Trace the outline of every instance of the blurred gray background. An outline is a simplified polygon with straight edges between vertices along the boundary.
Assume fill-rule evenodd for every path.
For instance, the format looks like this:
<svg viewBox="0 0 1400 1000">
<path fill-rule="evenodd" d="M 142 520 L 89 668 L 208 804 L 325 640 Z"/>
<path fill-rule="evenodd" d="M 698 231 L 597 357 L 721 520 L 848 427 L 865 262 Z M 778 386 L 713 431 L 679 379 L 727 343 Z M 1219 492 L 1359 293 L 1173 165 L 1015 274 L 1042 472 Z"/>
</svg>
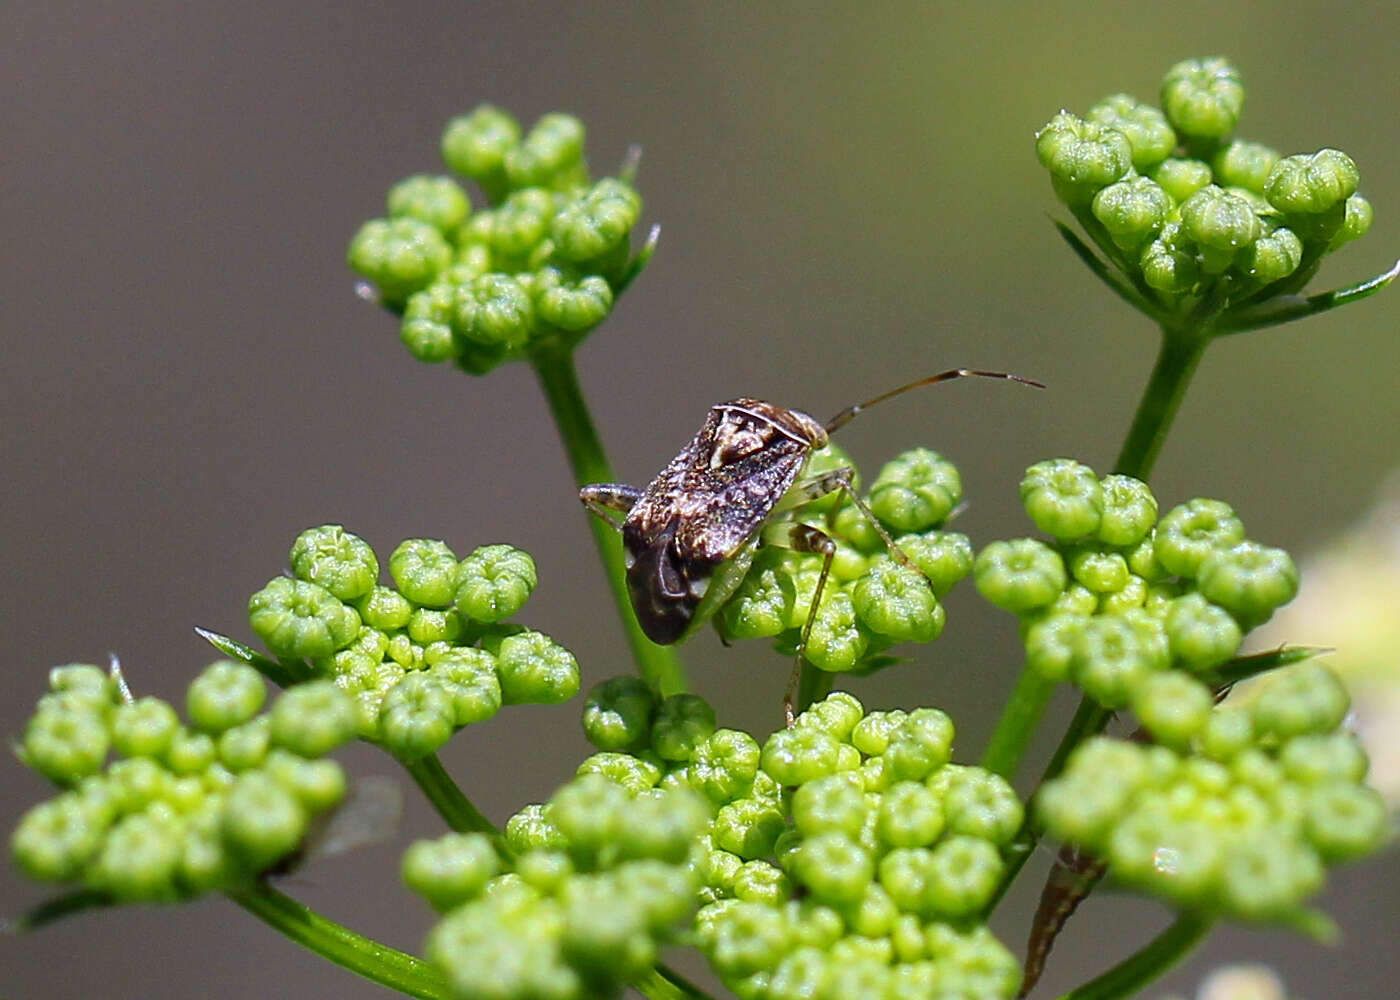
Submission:
<svg viewBox="0 0 1400 1000">
<path fill-rule="evenodd" d="M 521 617 L 576 651 L 589 683 L 630 667 L 556 437 L 528 368 L 513 365 L 481 380 L 413 362 L 398 344 L 394 320 L 354 297 L 344 246 L 397 178 L 441 168 L 436 141 L 445 120 L 488 98 L 528 121 L 554 108 L 582 116 L 598 174 L 641 143 L 645 221 L 663 224 L 661 247 L 648 271 L 579 356 L 582 377 L 619 478 L 644 483 L 690 436 L 710 403 L 744 393 L 825 415 L 916 375 L 960 364 L 1012 370 L 1044 379 L 1048 393 L 968 381 L 902 399 L 844 430 L 842 443 L 869 468 L 913 443 L 939 447 L 961 465 L 971 506 L 958 526 L 979 541 L 1029 529 L 1014 500 L 1020 470 L 1039 458 L 1070 454 L 1107 471 L 1150 367 L 1155 331 L 1093 282 L 1050 227 L 1057 208 L 1032 151 L 1032 132 L 1062 106 L 1080 111 L 1117 89 L 1153 99 L 1161 72 L 1188 55 L 1228 54 L 1243 69 L 1250 94 L 1240 132 L 1290 152 L 1340 145 L 1358 161 L 1377 224 L 1323 270 L 1327 287 L 1381 272 L 1400 253 L 1400 149 L 1395 4 L 749 4 L 303 3 L 258 5 L 135 2 L 122 4 L 6 4 L 1 17 L 0 285 L 3 574 L 0 614 L 7 643 L 0 732 L 16 737 L 51 664 L 120 654 L 134 688 L 172 698 L 213 654 L 190 630 L 199 623 L 246 638 L 245 598 L 283 567 L 291 538 L 309 524 L 340 521 L 385 552 L 406 535 L 442 536 L 459 550 L 506 540 L 535 553 L 543 583 Z M 1258 539 L 1304 553 L 1355 517 L 1400 453 L 1396 408 L 1400 291 L 1316 320 L 1218 344 L 1208 353 L 1153 482 L 1165 506 L 1198 494 L 1231 499 Z M 0 996 L 380 997 L 386 993 L 303 952 L 218 898 L 179 908 L 97 913 L 0 945 Z M 1263 959 L 1278 964 L 1298 996 L 1394 996 L 1399 878 L 1394 854 L 1337 874 L 1325 900 L 1347 935 L 1333 950 L 1278 934 L 1223 929 L 1161 988 L 1185 989 L 1220 960 Z M 934 702 L 958 720 L 960 759 L 975 759 L 1020 662 L 1014 624 L 963 587 L 950 598 L 947 635 L 910 667 L 852 686 L 870 707 Z M 460 735 L 441 756 L 494 819 L 549 794 L 585 751 L 574 706 L 516 709 Z M 312 866 L 285 887 L 326 914 L 397 946 L 417 950 L 432 916 L 396 882 L 402 845 L 442 828 L 411 795 L 397 841 Z M 730 725 L 766 730 L 776 724 L 787 665 L 756 643 L 725 650 L 706 632 L 684 650 L 694 683 Z M 1097 896 L 1076 916 L 1051 962 L 1041 995 L 1052 996 L 1102 969 L 1164 925 L 1165 911 L 1144 901 Z M 47 787 L 12 760 L 1 767 L 0 827 L 7 831 Z M 1040 857 L 996 928 L 1018 950 L 1048 857 Z M 46 895 L 5 868 L 0 910 L 13 915 Z M 388 759 L 362 748 L 344 757 L 355 774 L 397 774 Z"/>
</svg>

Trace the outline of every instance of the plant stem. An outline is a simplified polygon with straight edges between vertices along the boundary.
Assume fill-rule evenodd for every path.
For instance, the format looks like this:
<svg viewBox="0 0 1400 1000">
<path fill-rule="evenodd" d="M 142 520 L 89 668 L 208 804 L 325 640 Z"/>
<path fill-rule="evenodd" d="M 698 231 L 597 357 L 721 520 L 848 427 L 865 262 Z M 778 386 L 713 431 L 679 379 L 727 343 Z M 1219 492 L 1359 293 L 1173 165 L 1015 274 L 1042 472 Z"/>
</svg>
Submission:
<svg viewBox="0 0 1400 1000">
<path fill-rule="evenodd" d="M 546 344 L 532 354 L 532 364 L 561 437 L 577 485 L 612 482 L 614 478 L 581 391 L 571 349 L 562 345 Z M 625 580 L 625 567 L 617 533 L 600 518 L 588 517 L 610 588 L 641 676 L 664 696 L 685 690 L 683 671 L 673 649 L 654 644 L 641 631 L 631 607 Z"/>
<path fill-rule="evenodd" d="M 1093 980 L 1063 995 L 1059 1000 L 1111 1000 L 1132 995 L 1159 977 L 1180 961 L 1209 931 L 1213 922 L 1210 917 L 1188 911 L 1180 914 L 1172 924 L 1136 953 Z"/>
<path fill-rule="evenodd" d="M 1013 779 L 1057 684 L 1046 679 L 1027 665 L 1023 670 L 1005 706 L 981 759 L 981 766 L 1009 780 Z"/>
<path fill-rule="evenodd" d="M 510 859 L 510 853 L 499 830 L 469 800 L 446 771 L 435 753 L 413 761 L 400 761 L 446 823 L 454 832 L 480 832 L 488 835 L 504 861 Z"/>
<path fill-rule="evenodd" d="M 1186 330 L 1163 327 L 1158 355 L 1147 386 L 1114 467 L 1115 472 L 1147 481 L 1158 457 L 1192 376 L 1209 341 L 1209 335 L 1199 330 Z"/>
<path fill-rule="evenodd" d="M 360 935 L 314 911 L 260 880 L 248 887 L 227 891 L 229 898 L 293 941 L 334 963 L 374 982 L 407 995 L 428 1000 L 447 1000 L 451 995 L 448 985 L 434 968 L 422 960 Z"/>
</svg>

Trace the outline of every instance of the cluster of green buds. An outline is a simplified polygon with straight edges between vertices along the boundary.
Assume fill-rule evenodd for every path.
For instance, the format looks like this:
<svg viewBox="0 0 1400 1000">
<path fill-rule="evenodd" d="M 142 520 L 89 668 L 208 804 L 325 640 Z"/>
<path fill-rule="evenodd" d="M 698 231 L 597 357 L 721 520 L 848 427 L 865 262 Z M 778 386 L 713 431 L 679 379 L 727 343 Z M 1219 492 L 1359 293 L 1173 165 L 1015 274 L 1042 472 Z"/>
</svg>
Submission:
<svg viewBox="0 0 1400 1000">
<path fill-rule="evenodd" d="M 250 625 L 296 681 L 308 677 L 328 678 L 351 697 L 355 733 L 409 761 L 439 749 L 461 727 L 493 717 L 504 704 L 555 704 L 573 697 L 579 690 L 579 668 L 572 654 L 544 634 L 505 622 L 523 607 L 538 581 L 530 555 L 508 545 L 483 545 L 461 560 L 442 540 L 408 539 L 396 546 L 387 563 L 393 586 L 379 584 L 380 562 L 367 542 L 335 524 L 302 531 L 290 550 L 291 577 L 276 577 L 248 600 Z"/>
<path fill-rule="evenodd" d="M 418 175 L 403 180 L 388 192 L 388 217 L 364 223 L 347 250 L 349 266 L 375 286 L 381 303 L 402 317 L 401 340 L 415 358 L 427 362 L 453 361 L 465 371 L 481 375 L 504 361 L 526 357 L 548 340 L 574 345 L 609 314 L 615 299 L 643 267 L 654 246 L 655 232 L 637 255 L 632 256 L 630 234 L 639 219 L 642 201 L 630 183 L 635 161 L 620 176 L 591 181 L 584 157 L 584 127 L 576 117 L 547 113 L 526 134 L 511 115 L 487 104 L 448 123 L 442 137 L 441 154 L 450 171 L 475 181 L 490 207 L 473 211 L 469 195 L 453 177 Z"/>
<path fill-rule="evenodd" d="M 169 703 L 154 697 L 131 698 L 119 671 L 78 664 L 55 668 L 50 674 L 50 692 L 40 699 L 18 750 L 23 761 L 64 790 L 27 811 L 12 834 L 11 849 L 18 866 L 33 878 L 76 885 L 116 902 L 167 902 L 243 885 L 298 851 L 314 818 L 339 804 L 346 791 L 346 777 L 337 762 L 320 758 L 354 737 L 350 700 L 328 682 L 311 683 L 282 694 L 265 714 L 265 681 L 251 666 L 220 660 L 207 667 L 187 688 L 187 724 Z"/>
<path fill-rule="evenodd" d="M 586 765 L 546 803 L 527 806 L 508 821 L 503 844 L 483 834 L 457 834 L 414 844 L 403 858 L 404 881 L 445 915 L 429 934 L 425 954 L 444 971 L 455 996 L 468 1000 L 587 1000 L 615 996 L 652 969 L 661 946 L 674 942 L 689 925 L 699 900 L 695 846 L 709 816 L 701 797 L 685 788 L 656 788 L 611 768 Z"/>
<path fill-rule="evenodd" d="M 977 555 L 973 572 L 977 588 L 989 601 L 1021 617 L 1028 665 L 1050 681 L 1070 680 L 1107 709 L 1131 708 L 1144 720 L 1173 717 L 1182 731 L 1166 742 L 1183 746 L 1194 734 L 1189 720 L 1203 721 L 1214 699 L 1203 679 L 1237 654 L 1244 635 L 1295 595 L 1299 577 L 1288 553 L 1247 540 L 1243 523 L 1225 502 L 1197 498 L 1172 509 L 1158 521 L 1158 503 L 1146 483 L 1120 474 L 1099 478 L 1090 467 L 1066 458 L 1031 465 L 1020 485 L 1022 504 L 1034 523 L 1055 539 L 1050 543 L 1031 538 L 992 542 Z"/>
<path fill-rule="evenodd" d="M 1020 965 L 980 920 L 1003 875 L 1002 851 L 1022 824 L 1023 808 L 1007 781 L 980 768 L 950 763 L 954 728 L 947 715 L 935 709 L 867 713 L 851 695 L 839 691 L 816 703 L 761 745 L 749 733 L 716 727 L 714 710 L 693 694 L 657 701 L 644 684 L 626 677 L 606 681 L 590 692 L 584 718 L 585 735 L 600 749 L 580 770 L 603 773 L 634 788 L 685 788 L 703 796 L 711 817 L 694 858 L 702 903 L 693 925 L 693 938 L 724 983 L 744 1000 L 788 1000 L 801 997 L 1011 997 L 1020 981 Z"/>
<path fill-rule="evenodd" d="M 1255 697 L 1240 705 L 1228 698 L 1220 707 L 1191 708 L 1181 699 L 1161 718 L 1143 718 L 1144 728 L 1157 745 L 1096 737 L 1075 750 L 1061 776 L 1046 784 L 1037 798 L 1038 817 L 1053 835 L 1088 850 L 1109 864 L 1112 876 L 1122 884 L 1168 900 L 1175 905 L 1241 920 L 1298 923 L 1304 903 L 1324 885 L 1327 867 L 1372 853 L 1394 833 L 1384 799 L 1364 782 L 1368 762 L 1354 735 L 1342 727 L 1350 700 L 1340 682 L 1322 665 L 1309 661 L 1278 671 Z"/>
<path fill-rule="evenodd" d="M 796 515 L 837 541 L 837 550 L 806 645 L 806 659 L 825 672 L 866 672 L 888 662 L 880 654 L 891 645 L 906 641 L 931 642 L 942 632 L 947 617 L 939 599 L 972 570 L 974 550 L 967 536 L 943 529 L 962 499 L 959 471 L 950 461 L 929 449 L 919 448 L 904 452 L 883 466 L 865 496 L 865 503 L 884 529 L 884 534 L 845 494 L 833 494 L 803 506 Z M 761 548 L 740 586 L 715 619 L 725 639 L 776 637 L 779 648 L 794 651 L 811 608 L 824 557 L 771 546 Z M 806 471 L 812 475 L 855 463 L 834 444 L 812 454 Z M 885 535 L 894 542 L 899 554 L 888 552 Z"/>
<path fill-rule="evenodd" d="M 1037 155 L 1050 174 L 1057 197 L 1068 206 L 1109 262 L 1132 284 L 1127 296 L 1154 305 L 1166 316 L 1200 310 L 1195 305 L 1205 299 L 1214 313 L 1300 290 L 1314 274 L 1323 256 L 1368 232 L 1373 208 L 1357 191 L 1360 173 L 1351 158 L 1335 148 L 1286 157 L 1265 145 L 1234 137 L 1245 94 L 1238 70 L 1222 58 L 1183 61 L 1169 70 L 1161 83 L 1160 108 L 1120 93 L 1104 99 L 1082 118 L 1063 110 L 1036 134 Z"/>
</svg>

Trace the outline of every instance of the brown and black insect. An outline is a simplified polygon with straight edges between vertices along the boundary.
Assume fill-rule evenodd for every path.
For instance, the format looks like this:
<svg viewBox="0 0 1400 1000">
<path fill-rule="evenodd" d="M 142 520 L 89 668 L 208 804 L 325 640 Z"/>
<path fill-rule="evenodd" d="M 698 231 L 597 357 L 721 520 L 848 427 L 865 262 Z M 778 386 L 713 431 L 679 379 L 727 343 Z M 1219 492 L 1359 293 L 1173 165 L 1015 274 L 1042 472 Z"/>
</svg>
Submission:
<svg viewBox="0 0 1400 1000">
<path fill-rule="evenodd" d="M 910 383 L 843 410 L 824 424 L 805 413 L 744 396 L 712 407 L 697 435 L 645 489 L 619 484 L 596 484 L 581 488 L 579 497 L 589 509 L 622 530 L 630 599 L 643 633 L 659 645 L 679 642 L 712 616 L 740 586 L 759 545 L 773 545 L 824 556 L 824 563 L 798 643 L 800 663 L 836 549 L 832 539 L 815 527 L 779 516 L 840 490 L 862 511 L 896 557 L 908 564 L 878 521 L 852 489 L 854 470 L 845 466 L 803 478 L 810 454 L 828 444 L 828 436 L 864 409 L 912 389 L 955 378 L 973 376 L 1007 379 L 1038 387 L 1041 383 L 1008 373 L 954 368 Z M 620 523 L 612 513 L 625 515 Z"/>
</svg>

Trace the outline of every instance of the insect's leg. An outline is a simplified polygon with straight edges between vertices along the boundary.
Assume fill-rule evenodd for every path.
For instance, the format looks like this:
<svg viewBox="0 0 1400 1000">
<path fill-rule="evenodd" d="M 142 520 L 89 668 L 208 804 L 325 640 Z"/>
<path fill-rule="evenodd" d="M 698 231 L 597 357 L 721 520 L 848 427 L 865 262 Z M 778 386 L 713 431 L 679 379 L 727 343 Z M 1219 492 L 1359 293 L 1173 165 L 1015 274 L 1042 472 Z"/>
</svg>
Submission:
<svg viewBox="0 0 1400 1000">
<path fill-rule="evenodd" d="M 613 512 L 627 514 L 644 493 L 643 489 L 623 484 L 613 484 L 595 484 L 582 487 L 579 492 L 579 499 L 590 512 L 606 521 L 616 529 L 621 530 L 621 522 L 613 516 Z"/>
<path fill-rule="evenodd" d="M 783 704 L 786 724 L 792 726 L 796 715 L 795 702 L 805 651 L 837 549 L 835 542 L 821 530 L 803 523 L 787 521 L 770 522 L 763 530 L 762 543 L 789 549 L 796 552 L 821 554 L 823 563 L 806 619 L 800 634 L 793 668 L 785 693 Z"/>
<path fill-rule="evenodd" d="M 925 576 L 900 548 L 882 524 L 852 487 L 854 471 L 851 467 L 846 466 L 832 469 L 794 485 L 775 508 L 775 512 L 791 509 L 834 492 L 843 491 L 848 499 L 860 512 L 877 532 L 893 558 L 921 575 Z"/>
</svg>

